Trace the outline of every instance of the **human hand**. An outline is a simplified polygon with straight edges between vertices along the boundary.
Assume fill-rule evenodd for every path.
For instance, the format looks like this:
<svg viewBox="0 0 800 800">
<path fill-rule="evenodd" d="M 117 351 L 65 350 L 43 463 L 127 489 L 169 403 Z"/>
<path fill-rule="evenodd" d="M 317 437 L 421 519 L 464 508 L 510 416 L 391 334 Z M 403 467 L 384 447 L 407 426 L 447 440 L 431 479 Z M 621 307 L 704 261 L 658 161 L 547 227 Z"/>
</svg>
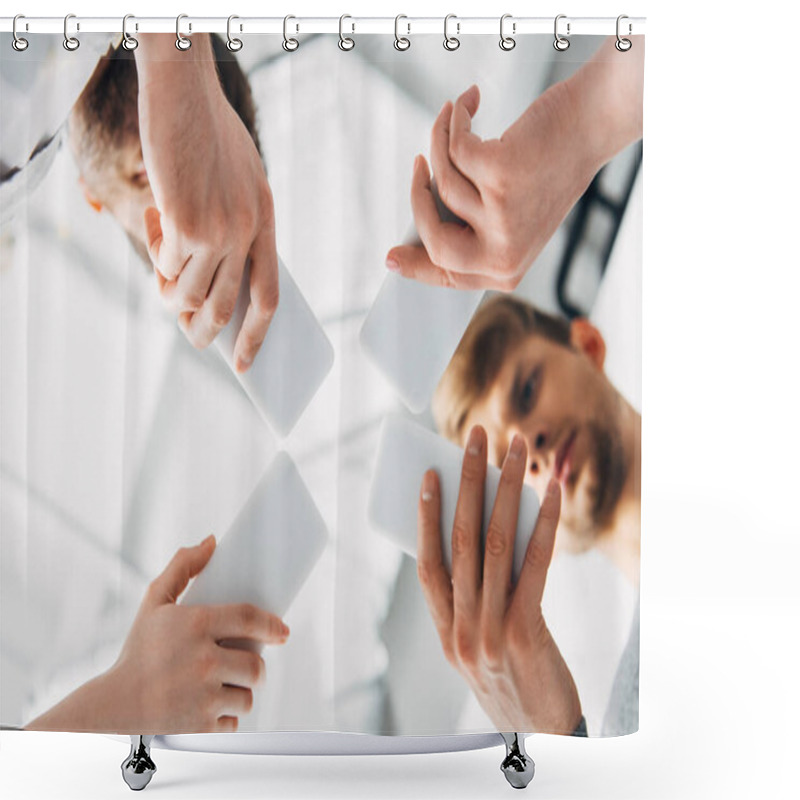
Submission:
<svg viewBox="0 0 800 800">
<path fill-rule="evenodd" d="M 180 549 L 166 568 L 149 586 L 119 657 L 107 674 L 107 680 L 116 687 L 113 697 L 116 731 L 138 733 L 225 732 L 238 730 L 238 717 L 249 712 L 253 703 L 253 689 L 265 679 L 265 663 L 257 653 L 220 646 L 221 640 L 248 639 L 270 644 L 284 644 L 289 631 L 279 618 L 250 604 L 182 606 L 175 602 L 190 580 L 206 566 L 215 548 L 215 538 L 210 537 L 195 547 Z"/>
<path fill-rule="evenodd" d="M 265 170 L 254 141 L 225 96 L 219 82 L 208 36 L 194 36 L 192 48 L 177 55 L 173 36 L 143 35 L 136 53 L 139 82 L 139 121 L 144 163 L 156 203 L 145 211 L 148 250 L 155 268 L 161 296 L 178 315 L 182 331 L 196 348 L 206 348 L 232 317 L 241 286 L 246 258 L 251 258 L 250 301 L 234 350 L 234 363 L 239 373 L 249 368 L 262 343 L 278 304 L 279 292 L 273 201 Z"/>
<path fill-rule="evenodd" d="M 481 533 L 488 446 L 485 430 L 477 425 L 470 433 L 462 465 L 461 483 L 452 533 L 452 579 L 443 564 L 440 525 L 441 502 L 438 476 L 430 469 L 423 478 L 418 515 L 418 577 L 448 661 L 458 670 L 500 732 L 540 732 L 572 734 L 581 720 L 581 706 L 573 678 L 548 629 L 542 613 L 541 603 L 560 513 L 560 485 L 553 479 L 549 484 L 516 586 L 511 585 L 514 537 L 527 457 L 525 440 L 515 435 L 505 460 L 482 556 Z"/>
<path fill-rule="evenodd" d="M 413 167 L 411 202 L 417 230 L 422 244 L 397 246 L 387 253 L 387 268 L 432 285 L 468 289 L 513 290 L 604 163 L 641 135 L 644 41 L 638 42 L 632 53 L 617 53 L 610 38 L 599 50 L 595 57 L 571 78 L 550 87 L 497 139 L 483 140 L 471 131 L 471 121 L 479 108 L 480 96 L 477 86 L 470 87 L 453 103 L 445 103 L 431 131 L 431 162 L 436 186 L 443 204 L 467 225 L 440 220 L 434 198 L 429 166 L 423 156 L 418 156 Z"/>
</svg>

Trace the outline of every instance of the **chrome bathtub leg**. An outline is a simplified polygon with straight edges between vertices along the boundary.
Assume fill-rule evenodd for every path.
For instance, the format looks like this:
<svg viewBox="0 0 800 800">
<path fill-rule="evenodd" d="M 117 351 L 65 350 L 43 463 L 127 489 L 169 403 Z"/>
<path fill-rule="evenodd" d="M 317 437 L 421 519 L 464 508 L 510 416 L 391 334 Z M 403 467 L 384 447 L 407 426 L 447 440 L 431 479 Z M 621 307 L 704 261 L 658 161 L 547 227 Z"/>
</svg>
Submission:
<svg viewBox="0 0 800 800">
<path fill-rule="evenodd" d="M 128 786 L 135 791 L 143 790 L 149 783 L 157 768 L 150 755 L 150 746 L 153 735 L 131 735 L 131 748 L 129 756 L 124 760 L 121 766 L 123 778 Z"/>
<path fill-rule="evenodd" d="M 506 748 L 506 756 L 501 765 L 501 769 L 510 785 L 515 788 L 522 789 L 526 787 L 534 777 L 535 767 L 533 760 L 525 751 L 524 736 L 517 733 L 502 733 Z"/>
</svg>

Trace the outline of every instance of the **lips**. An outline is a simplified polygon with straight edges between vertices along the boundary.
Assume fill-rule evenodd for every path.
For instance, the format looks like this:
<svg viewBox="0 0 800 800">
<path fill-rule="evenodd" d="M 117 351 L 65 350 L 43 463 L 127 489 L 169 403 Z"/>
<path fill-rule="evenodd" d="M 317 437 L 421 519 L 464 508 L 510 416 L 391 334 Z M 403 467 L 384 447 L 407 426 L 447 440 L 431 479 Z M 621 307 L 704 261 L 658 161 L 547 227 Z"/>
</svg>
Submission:
<svg viewBox="0 0 800 800">
<path fill-rule="evenodd" d="M 577 429 L 573 429 L 566 437 L 556 452 L 554 468 L 554 476 L 561 484 L 565 483 L 572 469 L 572 455 L 575 441 L 577 434 Z"/>
</svg>

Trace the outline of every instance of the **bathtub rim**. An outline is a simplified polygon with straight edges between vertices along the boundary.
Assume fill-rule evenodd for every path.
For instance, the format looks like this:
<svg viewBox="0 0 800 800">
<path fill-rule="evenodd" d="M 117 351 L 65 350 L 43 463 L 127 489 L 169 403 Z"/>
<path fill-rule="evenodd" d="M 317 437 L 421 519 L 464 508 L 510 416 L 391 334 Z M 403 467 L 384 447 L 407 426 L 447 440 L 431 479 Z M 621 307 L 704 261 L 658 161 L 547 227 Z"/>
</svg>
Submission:
<svg viewBox="0 0 800 800">
<path fill-rule="evenodd" d="M 505 744 L 500 732 L 415 735 L 389 735 L 328 731 L 266 731 L 260 732 L 209 733 L 154 735 L 150 747 L 156 749 L 195 752 L 256 755 L 377 755 L 440 753 L 484 749 Z M 130 743 L 130 736 L 120 734 L 102 734 L 109 738 Z"/>
</svg>

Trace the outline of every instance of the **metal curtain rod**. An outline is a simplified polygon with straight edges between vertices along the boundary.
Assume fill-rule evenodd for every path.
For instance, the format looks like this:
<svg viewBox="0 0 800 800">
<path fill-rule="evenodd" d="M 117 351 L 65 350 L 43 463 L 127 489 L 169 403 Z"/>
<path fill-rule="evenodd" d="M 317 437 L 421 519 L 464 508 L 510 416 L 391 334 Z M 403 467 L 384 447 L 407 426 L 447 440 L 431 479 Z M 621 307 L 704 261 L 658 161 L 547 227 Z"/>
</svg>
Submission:
<svg viewBox="0 0 800 800">
<path fill-rule="evenodd" d="M 570 35 L 613 35 L 618 30 L 616 17 L 572 17 L 561 15 L 560 23 L 562 30 Z M 84 17 L 70 15 L 70 33 L 113 33 L 122 31 L 122 17 Z M 237 34 L 284 34 L 284 17 L 238 17 L 232 29 Z M 325 33 L 339 34 L 341 25 L 339 17 L 290 17 L 289 32 L 299 34 Z M 481 34 L 497 34 L 500 17 L 456 17 L 450 19 L 451 30 L 458 36 Z M 346 33 L 394 35 L 396 22 L 394 17 L 354 17 L 347 18 Z M 507 16 L 505 21 L 509 34 L 517 35 L 534 34 L 553 34 L 554 17 L 521 17 Z M 18 34 L 33 34 L 64 33 L 64 17 L 25 17 L 18 18 L 17 29 Z M 176 17 L 140 17 L 130 16 L 127 23 L 127 30 L 130 34 L 137 33 L 176 32 Z M 228 17 L 199 17 L 187 15 L 180 22 L 183 33 L 227 33 Z M 403 34 L 442 34 L 444 17 L 402 17 L 401 29 Z M 645 33 L 645 17 L 630 17 L 625 19 L 625 35 L 641 35 Z M 11 32 L 13 28 L 13 17 L 0 17 L 0 32 Z"/>
</svg>

